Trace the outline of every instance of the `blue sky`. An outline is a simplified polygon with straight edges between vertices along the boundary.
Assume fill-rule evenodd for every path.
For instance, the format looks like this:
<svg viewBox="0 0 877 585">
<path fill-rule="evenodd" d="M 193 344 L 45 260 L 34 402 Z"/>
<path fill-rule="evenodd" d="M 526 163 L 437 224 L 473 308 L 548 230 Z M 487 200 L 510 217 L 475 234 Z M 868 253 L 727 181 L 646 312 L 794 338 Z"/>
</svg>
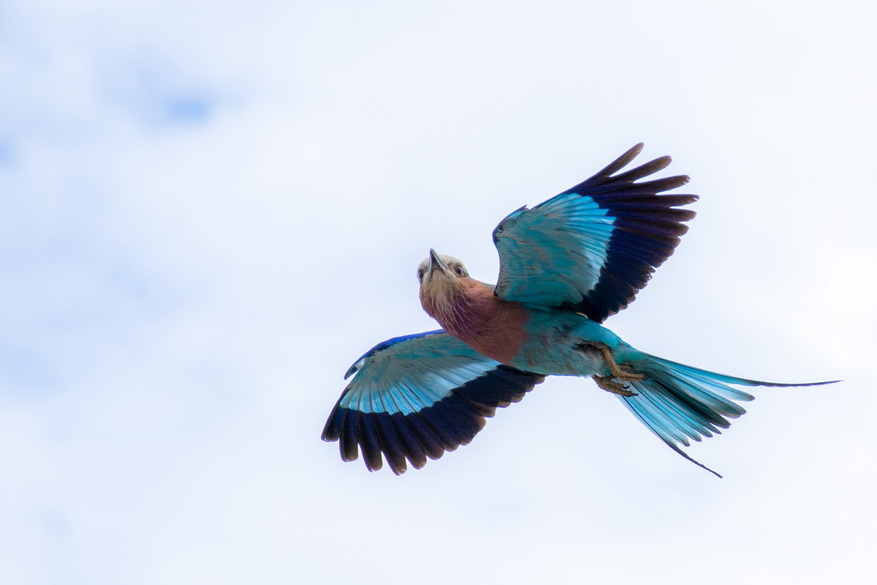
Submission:
<svg viewBox="0 0 877 585">
<path fill-rule="evenodd" d="M 809 3 L 517 3 L 49 2 L 0 2 L 0 516 L 0 583 L 377 583 L 687 582 L 707 576 L 712 583 L 868 582 L 874 539 L 877 440 L 870 430 L 875 403 L 871 365 L 877 347 L 875 191 L 869 172 L 875 158 L 877 9 L 869 2 Z M 642 159 L 672 154 L 670 172 L 690 174 L 698 215 L 676 252 L 629 308 L 606 323 L 629 343 L 662 357 L 743 377 L 789 382 L 844 378 L 840 386 L 762 390 L 730 431 L 689 451 L 726 477 L 721 481 L 672 453 L 590 380 L 553 379 L 489 422 L 472 444 L 401 477 L 340 461 L 336 445 L 319 441 L 323 422 L 344 386 L 343 373 L 367 349 L 388 337 L 436 328 L 419 306 L 415 269 L 431 247 L 462 259 L 474 277 L 492 282 L 499 266 L 490 231 L 507 213 L 576 185 L 640 140 L 647 145 Z"/>
</svg>

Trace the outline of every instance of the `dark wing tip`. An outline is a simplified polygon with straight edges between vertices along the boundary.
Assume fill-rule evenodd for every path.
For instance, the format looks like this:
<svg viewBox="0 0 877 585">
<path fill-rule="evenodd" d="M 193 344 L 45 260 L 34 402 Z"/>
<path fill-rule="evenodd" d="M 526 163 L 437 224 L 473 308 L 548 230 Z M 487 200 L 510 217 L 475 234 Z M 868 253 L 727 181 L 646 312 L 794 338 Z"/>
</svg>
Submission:
<svg viewBox="0 0 877 585">
<path fill-rule="evenodd" d="M 670 156 L 660 157 L 628 171 L 610 176 L 606 173 L 621 170 L 619 164 L 629 162 L 640 149 L 634 148 L 600 172 L 566 192 L 590 197 L 613 218 L 614 228 L 597 283 L 587 293 L 581 303 L 564 305 L 584 313 L 593 320 L 600 322 L 627 306 L 650 279 L 652 274 L 673 252 L 681 237 L 689 228 L 682 223 L 692 220 L 696 214 L 691 210 L 678 208 L 697 201 L 697 195 L 662 193 L 688 184 L 690 176 L 682 175 L 639 181 L 667 167 L 673 161 Z"/>
<path fill-rule="evenodd" d="M 594 175 L 594 177 L 607 177 L 611 175 L 626 166 L 640 154 L 644 147 L 644 143 L 640 142 L 631 148 L 603 169 Z"/>
<path fill-rule="evenodd" d="M 336 441 L 341 437 L 342 431 L 342 427 L 344 420 L 344 413 L 340 412 L 340 404 L 344 397 L 349 392 L 350 388 L 349 385 L 342 393 L 332 410 L 325 424 L 321 435 L 321 439 L 326 442 L 332 442 Z"/>
<path fill-rule="evenodd" d="M 690 182 L 690 177 L 687 175 L 679 175 L 655 180 L 648 183 L 649 185 L 653 187 L 656 193 L 666 191 L 680 187 Z"/>
<path fill-rule="evenodd" d="M 362 454 L 367 470 L 374 471 L 381 469 L 385 460 L 395 474 L 400 475 L 407 470 L 409 461 L 416 470 L 422 468 L 429 459 L 437 459 L 447 452 L 469 443 L 486 424 L 486 419 L 494 416 L 496 409 L 518 401 L 537 384 L 545 380 L 543 376 L 522 371 L 499 364 L 495 369 L 464 384 L 440 400 L 415 412 L 407 413 L 365 412 L 341 406 L 340 398 L 323 429 L 322 440 L 327 441 L 340 440 L 339 450 L 343 461 L 354 461 Z"/>
</svg>

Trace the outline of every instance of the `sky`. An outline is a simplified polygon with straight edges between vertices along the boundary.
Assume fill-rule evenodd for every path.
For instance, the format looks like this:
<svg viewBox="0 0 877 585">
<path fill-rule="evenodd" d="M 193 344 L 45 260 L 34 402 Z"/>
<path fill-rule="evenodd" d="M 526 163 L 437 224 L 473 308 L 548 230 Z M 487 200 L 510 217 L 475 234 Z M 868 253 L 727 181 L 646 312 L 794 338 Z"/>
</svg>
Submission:
<svg viewBox="0 0 877 585">
<path fill-rule="evenodd" d="M 0 582 L 14 584 L 359 583 L 363 584 L 576 583 L 866 583 L 873 574 L 877 444 L 870 417 L 876 406 L 872 368 L 877 345 L 877 198 L 869 170 L 877 156 L 877 4 L 863 1 L 815 2 L 356 2 L 0 0 Z M 471 444 L 400 477 L 340 460 L 337 445 L 319 441 L 323 423 L 344 387 L 343 373 L 364 351 L 390 337 L 436 328 L 419 304 L 415 269 L 431 248 L 463 259 L 473 277 L 492 283 L 499 267 L 490 232 L 508 212 L 546 199 L 587 178 L 640 140 L 646 145 L 640 160 L 673 155 L 668 174 L 690 174 L 697 215 L 677 250 L 630 307 L 605 323 L 623 339 L 650 354 L 737 376 L 780 382 L 844 381 L 833 386 L 755 389 L 756 399 L 726 433 L 689 449 L 690 454 L 726 477 L 720 480 L 676 455 L 590 380 L 553 378 L 491 420 Z"/>
</svg>

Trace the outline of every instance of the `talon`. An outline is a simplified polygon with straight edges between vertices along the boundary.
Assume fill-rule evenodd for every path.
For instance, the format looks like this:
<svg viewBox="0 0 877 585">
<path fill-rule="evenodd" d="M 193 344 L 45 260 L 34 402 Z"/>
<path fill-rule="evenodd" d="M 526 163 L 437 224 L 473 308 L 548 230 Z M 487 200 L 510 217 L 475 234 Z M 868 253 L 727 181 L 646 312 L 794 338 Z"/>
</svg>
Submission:
<svg viewBox="0 0 877 585">
<path fill-rule="evenodd" d="M 600 388 L 608 392 L 626 397 L 631 397 L 636 395 L 636 393 L 626 389 L 626 388 L 623 384 L 613 380 L 613 376 L 610 375 L 604 376 L 595 375 L 591 377 Z"/>
<path fill-rule="evenodd" d="M 602 344 L 600 348 L 605 360 L 611 371 L 612 377 L 625 381 L 635 381 L 644 380 L 644 375 L 637 373 L 628 371 L 616 363 L 613 358 L 608 347 Z"/>
</svg>

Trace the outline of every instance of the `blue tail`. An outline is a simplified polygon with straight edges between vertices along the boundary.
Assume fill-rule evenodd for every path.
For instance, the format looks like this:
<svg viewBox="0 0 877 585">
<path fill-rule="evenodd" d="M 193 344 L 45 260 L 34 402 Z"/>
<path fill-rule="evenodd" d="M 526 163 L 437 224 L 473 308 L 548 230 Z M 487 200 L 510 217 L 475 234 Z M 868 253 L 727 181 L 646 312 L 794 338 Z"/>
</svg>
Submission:
<svg viewBox="0 0 877 585">
<path fill-rule="evenodd" d="M 689 457 L 678 445 L 690 446 L 689 439 L 700 442 L 703 437 L 711 437 L 730 427 L 729 419 L 734 419 L 747 412 L 737 402 L 751 401 L 755 397 L 728 385 L 785 387 L 794 386 L 813 386 L 833 383 L 838 381 L 798 384 L 780 384 L 744 379 L 706 371 L 645 354 L 645 358 L 629 364 L 646 378 L 640 381 L 626 382 L 636 394 L 629 397 L 617 396 L 639 420 L 678 454 L 719 477 L 723 476 Z"/>
</svg>

